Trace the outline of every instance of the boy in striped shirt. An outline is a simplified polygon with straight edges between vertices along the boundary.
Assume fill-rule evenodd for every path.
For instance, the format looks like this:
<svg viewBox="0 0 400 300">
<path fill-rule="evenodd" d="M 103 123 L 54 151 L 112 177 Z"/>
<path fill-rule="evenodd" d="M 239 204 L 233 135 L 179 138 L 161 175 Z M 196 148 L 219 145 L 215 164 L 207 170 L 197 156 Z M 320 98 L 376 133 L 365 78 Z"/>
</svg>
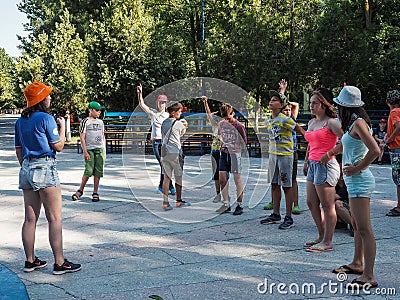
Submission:
<svg viewBox="0 0 400 300">
<path fill-rule="evenodd" d="M 269 136 L 269 158 L 268 181 L 271 185 L 272 202 L 274 207 L 273 212 L 270 216 L 260 221 L 263 224 L 277 223 L 281 221 L 280 211 L 281 185 L 284 191 L 286 203 L 286 215 L 283 222 L 280 224 L 279 229 L 287 229 L 293 227 L 292 211 L 293 199 L 292 180 L 293 164 L 294 144 L 292 130 L 304 135 L 304 130 L 291 118 L 281 113 L 282 109 L 289 104 L 288 100 L 284 94 L 273 91 L 269 91 L 270 98 L 269 107 L 272 112 L 271 119 L 266 121 L 266 124 Z"/>
</svg>

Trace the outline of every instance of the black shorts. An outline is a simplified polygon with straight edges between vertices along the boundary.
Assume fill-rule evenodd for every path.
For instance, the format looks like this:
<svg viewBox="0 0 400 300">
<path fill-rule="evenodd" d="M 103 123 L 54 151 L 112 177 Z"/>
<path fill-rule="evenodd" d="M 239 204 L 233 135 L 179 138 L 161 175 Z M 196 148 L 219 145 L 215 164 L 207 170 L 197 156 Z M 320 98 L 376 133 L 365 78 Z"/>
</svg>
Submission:
<svg viewBox="0 0 400 300">
<path fill-rule="evenodd" d="M 219 168 L 220 152 L 218 151 L 213 150 L 212 152 L 211 150 L 211 156 L 212 168 L 213 180 L 219 180 Z"/>
</svg>

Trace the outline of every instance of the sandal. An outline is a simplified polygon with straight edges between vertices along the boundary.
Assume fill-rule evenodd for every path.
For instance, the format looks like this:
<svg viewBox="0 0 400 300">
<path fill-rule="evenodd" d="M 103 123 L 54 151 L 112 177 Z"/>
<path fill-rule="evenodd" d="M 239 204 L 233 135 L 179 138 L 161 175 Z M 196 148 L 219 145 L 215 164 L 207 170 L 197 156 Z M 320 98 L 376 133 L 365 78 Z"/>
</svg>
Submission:
<svg viewBox="0 0 400 300">
<path fill-rule="evenodd" d="M 92 196 L 92 202 L 97 202 L 101 199 L 99 199 L 99 194 L 97 193 L 93 193 Z"/>
<path fill-rule="evenodd" d="M 72 195 L 72 200 L 75 201 L 79 199 L 83 194 L 83 191 L 79 189 Z"/>
<path fill-rule="evenodd" d="M 321 242 L 317 240 L 313 240 L 313 241 L 306 242 L 304 245 L 304 248 L 308 248 Z"/>
<path fill-rule="evenodd" d="M 332 269 L 332 273 L 338 274 L 338 273 L 355 274 L 360 275 L 364 272 L 356 270 L 347 265 L 343 265 L 338 268 L 333 270 Z"/>
<path fill-rule="evenodd" d="M 392 217 L 396 217 L 400 216 L 400 210 L 399 212 L 396 208 L 398 207 L 396 207 L 392 209 L 385 215 L 388 216 Z"/>
<path fill-rule="evenodd" d="M 331 251 L 334 249 L 331 247 L 326 247 L 315 245 L 312 246 L 306 249 L 307 252 L 317 253 L 321 253 Z"/>
<path fill-rule="evenodd" d="M 347 284 L 346 287 L 347 290 L 358 290 L 358 291 L 362 290 L 367 291 L 371 289 L 371 288 L 375 288 L 378 287 L 378 283 L 376 281 L 372 282 L 367 282 L 361 281 L 357 279 L 354 279 L 352 282 Z"/>
</svg>

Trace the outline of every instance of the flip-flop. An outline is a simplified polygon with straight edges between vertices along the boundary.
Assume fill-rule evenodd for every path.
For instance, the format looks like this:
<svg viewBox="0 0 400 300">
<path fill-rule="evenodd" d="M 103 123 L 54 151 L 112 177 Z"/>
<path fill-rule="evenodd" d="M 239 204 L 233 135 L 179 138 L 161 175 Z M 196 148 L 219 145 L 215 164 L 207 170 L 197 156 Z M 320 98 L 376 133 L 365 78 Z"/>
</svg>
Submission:
<svg viewBox="0 0 400 300">
<path fill-rule="evenodd" d="M 319 243 L 321 241 L 315 240 L 307 242 L 306 242 L 303 247 L 306 248 L 308 248 Z"/>
<path fill-rule="evenodd" d="M 396 207 L 392 209 L 385 215 L 388 216 L 392 217 L 396 217 L 400 216 L 400 211 L 397 210 Z"/>
<path fill-rule="evenodd" d="M 364 290 L 368 291 L 369 289 L 378 287 L 378 283 L 376 281 L 372 282 L 365 282 L 355 279 L 350 283 L 349 282 L 346 286 L 346 289 L 351 290 Z"/>
<path fill-rule="evenodd" d="M 353 269 L 347 265 L 343 265 L 338 268 L 333 270 L 332 269 L 332 273 L 338 274 L 339 273 L 354 274 L 361 275 L 363 272 L 356 270 Z"/>
<path fill-rule="evenodd" d="M 334 249 L 331 247 L 325 247 L 314 245 L 306 249 L 307 252 L 317 253 L 321 253 L 331 251 Z"/>
</svg>

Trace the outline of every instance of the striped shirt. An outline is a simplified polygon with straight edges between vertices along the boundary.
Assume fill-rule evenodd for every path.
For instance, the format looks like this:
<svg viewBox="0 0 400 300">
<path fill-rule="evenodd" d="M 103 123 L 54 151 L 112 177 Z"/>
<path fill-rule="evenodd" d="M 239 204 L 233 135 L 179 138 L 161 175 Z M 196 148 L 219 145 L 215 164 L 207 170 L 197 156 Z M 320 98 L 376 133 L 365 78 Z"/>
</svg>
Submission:
<svg viewBox="0 0 400 300">
<path fill-rule="evenodd" d="M 291 118 L 281 113 L 280 113 L 274 118 L 270 119 L 266 121 L 266 125 L 269 137 L 269 153 L 272 154 L 286 156 L 293 155 L 294 149 L 293 133 L 292 132 L 296 126 L 296 122 Z"/>
</svg>

